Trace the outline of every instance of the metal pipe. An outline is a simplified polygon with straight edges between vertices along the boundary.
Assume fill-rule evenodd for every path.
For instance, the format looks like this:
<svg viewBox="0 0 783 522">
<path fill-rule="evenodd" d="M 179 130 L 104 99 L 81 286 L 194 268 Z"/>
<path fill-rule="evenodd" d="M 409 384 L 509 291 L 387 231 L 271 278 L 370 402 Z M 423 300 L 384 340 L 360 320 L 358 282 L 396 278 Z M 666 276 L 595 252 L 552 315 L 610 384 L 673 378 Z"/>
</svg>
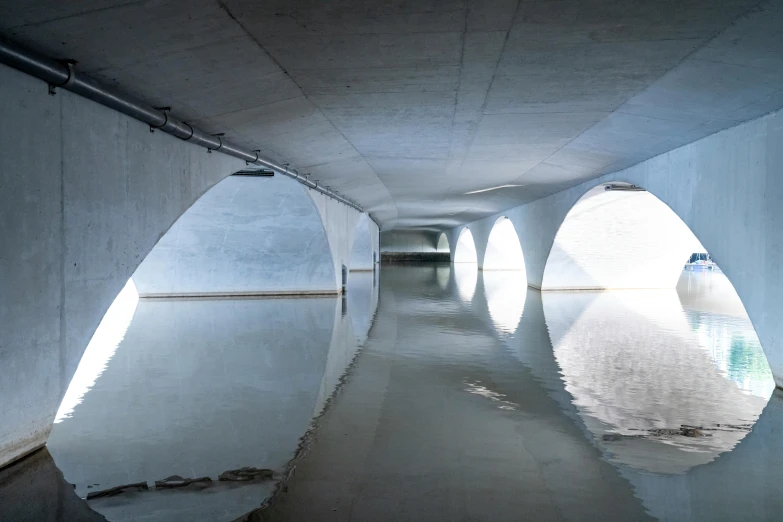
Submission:
<svg viewBox="0 0 783 522">
<path fill-rule="evenodd" d="M 301 176 L 297 171 L 267 159 L 259 157 L 258 153 L 223 140 L 219 137 L 210 135 L 174 117 L 168 112 L 151 107 L 140 100 L 105 86 L 90 77 L 78 73 L 72 63 L 56 61 L 39 53 L 24 48 L 0 36 L 0 63 L 21 71 L 48 83 L 51 89 L 62 88 L 120 112 L 149 125 L 151 129 L 160 130 L 184 140 L 212 151 L 220 152 L 243 160 L 248 164 L 258 165 L 294 179 L 306 186 L 361 212 L 365 212 L 361 206 L 346 198 Z M 380 226 L 373 216 L 368 213 L 369 217 Z"/>
</svg>

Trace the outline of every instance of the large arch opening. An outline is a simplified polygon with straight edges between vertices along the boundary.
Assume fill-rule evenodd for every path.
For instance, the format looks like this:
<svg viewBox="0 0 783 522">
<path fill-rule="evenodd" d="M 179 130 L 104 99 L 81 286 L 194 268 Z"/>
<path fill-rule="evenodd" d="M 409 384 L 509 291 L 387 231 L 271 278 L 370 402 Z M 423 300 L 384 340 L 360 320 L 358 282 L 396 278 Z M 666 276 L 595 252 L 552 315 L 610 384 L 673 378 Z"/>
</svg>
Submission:
<svg viewBox="0 0 783 522">
<path fill-rule="evenodd" d="M 556 235 L 545 266 L 541 290 L 590 290 L 611 289 L 674 288 L 684 265 L 693 252 L 702 252 L 704 249 L 685 223 L 665 204 L 649 192 L 618 184 L 604 184 L 593 188 L 580 198 L 566 216 Z"/>
<path fill-rule="evenodd" d="M 477 264 L 477 254 L 473 236 L 469 228 L 466 227 L 462 229 L 459 235 L 455 249 L 454 259 L 454 263 L 466 263 Z"/>
<path fill-rule="evenodd" d="M 280 176 L 230 176 L 213 187 L 180 217 L 141 263 L 132 277 L 141 297 L 243 295 L 338 293 L 333 256 L 320 214 L 302 185 L 293 180 Z"/>
<path fill-rule="evenodd" d="M 323 399 L 332 393 L 323 383 L 337 383 L 369 329 L 377 297 L 370 272 L 368 285 L 363 278 L 354 298 L 356 318 L 341 315 L 330 246 L 319 211 L 302 185 L 285 177 L 232 176 L 214 186 L 180 217 L 146 257 L 107 312 L 84 353 L 62 403 L 47 445 L 57 464 L 80 496 L 136 483 L 163 481 L 174 475 L 188 478 L 211 477 L 204 483 L 213 499 L 207 510 L 235 509 L 237 516 L 257 506 L 257 498 L 268 496 L 270 485 L 252 481 L 243 487 L 253 489 L 244 505 L 217 479 L 222 473 L 239 467 L 282 470 Z M 360 222 L 353 247 L 371 260 L 370 226 Z M 148 505 L 142 498 L 125 506 L 123 516 L 140 519 Z M 119 515 L 115 504 L 104 503 L 98 498 L 89 505 L 111 519 Z M 197 502 L 187 518 L 219 518 L 217 513 L 201 512 Z M 156 444 L 127 444 L 152 439 Z"/>
<path fill-rule="evenodd" d="M 436 247 L 436 251 L 442 253 L 446 253 L 450 252 L 450 247 L 449 243 L 448 238 L 444 232 L 439 235 L 438 241 Z"/>
<path fill-rule="evenodd" d="M 733 448 L 745 437 L 766 404 L 774 387 L 773 377 L 753 327 L 731 283 L 713 262 L 691 230 L 670 208 L 647 191 L 625 184 L 608 184 L 589 190 L 573 207 L 560 227 L 545 267 L 542 289 L 543 309 L 554 353 L 567 389 L 586 427 L 612 460 L 643 471 L 677 474 L 704 463 Z"/>
</svg>

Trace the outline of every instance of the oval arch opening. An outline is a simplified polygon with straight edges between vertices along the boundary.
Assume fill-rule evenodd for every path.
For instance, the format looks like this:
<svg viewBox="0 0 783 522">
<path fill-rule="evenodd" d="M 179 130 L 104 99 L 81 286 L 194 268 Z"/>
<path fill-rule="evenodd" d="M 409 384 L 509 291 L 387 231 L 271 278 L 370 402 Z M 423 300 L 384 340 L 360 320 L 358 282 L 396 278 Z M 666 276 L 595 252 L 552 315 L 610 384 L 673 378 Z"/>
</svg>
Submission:
<svg viewBox="0 0 783 522">
<path fill-rule="evenodd" d="M 765 406 L 774 387 L 773 377 L 754 329 L 733 287 L 717 265 L 708 262 L 709 256 L 686 224 L 665 204 L 649 192 L 626 184 L 599 185 L 585 194 L 568 213 L 557 234 L 544 271 L 542 298 L 546 324 L 562 377 L 582 420 L 611 459 L 632 467 L 658 473 L 682 473 L 733 449 L 747 434 Z M 659 459 L 660 452 L 674 452 L 671 458 Z"/>
</svg>

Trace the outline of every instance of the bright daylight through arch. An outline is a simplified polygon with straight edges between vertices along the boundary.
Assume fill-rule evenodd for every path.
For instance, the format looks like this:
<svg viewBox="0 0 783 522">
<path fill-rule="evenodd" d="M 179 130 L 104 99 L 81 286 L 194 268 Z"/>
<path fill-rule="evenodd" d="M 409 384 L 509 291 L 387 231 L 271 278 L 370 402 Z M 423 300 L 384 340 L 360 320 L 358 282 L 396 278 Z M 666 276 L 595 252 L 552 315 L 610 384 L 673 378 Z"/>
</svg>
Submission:
<svg viewBox="0 0 783 522">
<path fill-rule="evenodd" d="M 466 263 L 477 264 L 477 254 L 473 236 L 469 228 L 465 227 L 460 233 L 455 250 L 454 259 L 454 263 Z"/>
<path fill-rule="evenodd" d="M 680 474 L 710 461 L 739 444 L 761 413 L 775 385 L 758 337 L 733 287 L 717 265 L 712 264 L 694 233 L 670 208 L 649 192 L 638 190 L 609 190 L 599 185 L 575 203 L 558 231 L 544 273 L 542 303 L 553 350 L 567 388 L 584 422 L 612 461 L 648 472 Z M 673 452 L 676 457 L 660 459 L 660 452 Z M 633 386 L 616 386 L 633 381 Z"/>
<path fill-rule="evenodd" d="M 504 216 L 497 219 L 492 229 L 489 236 L 483 264 L 483 270 L 518 270 L 525 271 L 525 266 L 524 257 L 518 236 L 511 220 Z"/>
<path fill-rule="evenodd" d="M 436 247 L 436 252 L 450 252 L 450 247 L 448 239 L 445 233 L 441 233 L 438 240 Z"/>
<path fill-rule="evenodd" d="M 693 252 L 705 251 L 699 241 L 685 224 L 670 208 L 647 191 L 606 190 L 607 185 L 600 185 L 587 192 L 569 211 L 556 235 L 544 270 L 542 290 L 573 290 L 635 288 L 674 288 L 683 266 Z"/>
</svg>

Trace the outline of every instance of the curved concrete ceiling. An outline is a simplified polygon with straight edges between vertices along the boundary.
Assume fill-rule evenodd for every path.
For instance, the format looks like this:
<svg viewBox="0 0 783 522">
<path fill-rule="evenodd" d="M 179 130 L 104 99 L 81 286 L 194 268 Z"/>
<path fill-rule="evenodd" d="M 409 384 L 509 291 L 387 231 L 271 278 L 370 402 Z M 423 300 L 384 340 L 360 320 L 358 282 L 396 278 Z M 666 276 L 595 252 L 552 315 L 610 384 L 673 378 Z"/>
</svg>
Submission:
<svg viewBox="0 0 783 522">
<path fill-rule="evenodd" d="M 190 122 L 262 150 L 267 156 L 295 167 L 357 201 L 389 228 L 449 228 L 527 202 L 686 144 L 783 106 L 783 0 L 759 4 L 754 0 L 591 0 L 519 1 L 439 0 L 403 2 L 345 0 L 326 6 L 316 1 L 191 0 L 67 2 L 41 1 L 0 3 L 0 30 L 9 37 L 56 57 L 77 59 L 82 70 L 158 106 L 169 106 Z"/>
</svg>

